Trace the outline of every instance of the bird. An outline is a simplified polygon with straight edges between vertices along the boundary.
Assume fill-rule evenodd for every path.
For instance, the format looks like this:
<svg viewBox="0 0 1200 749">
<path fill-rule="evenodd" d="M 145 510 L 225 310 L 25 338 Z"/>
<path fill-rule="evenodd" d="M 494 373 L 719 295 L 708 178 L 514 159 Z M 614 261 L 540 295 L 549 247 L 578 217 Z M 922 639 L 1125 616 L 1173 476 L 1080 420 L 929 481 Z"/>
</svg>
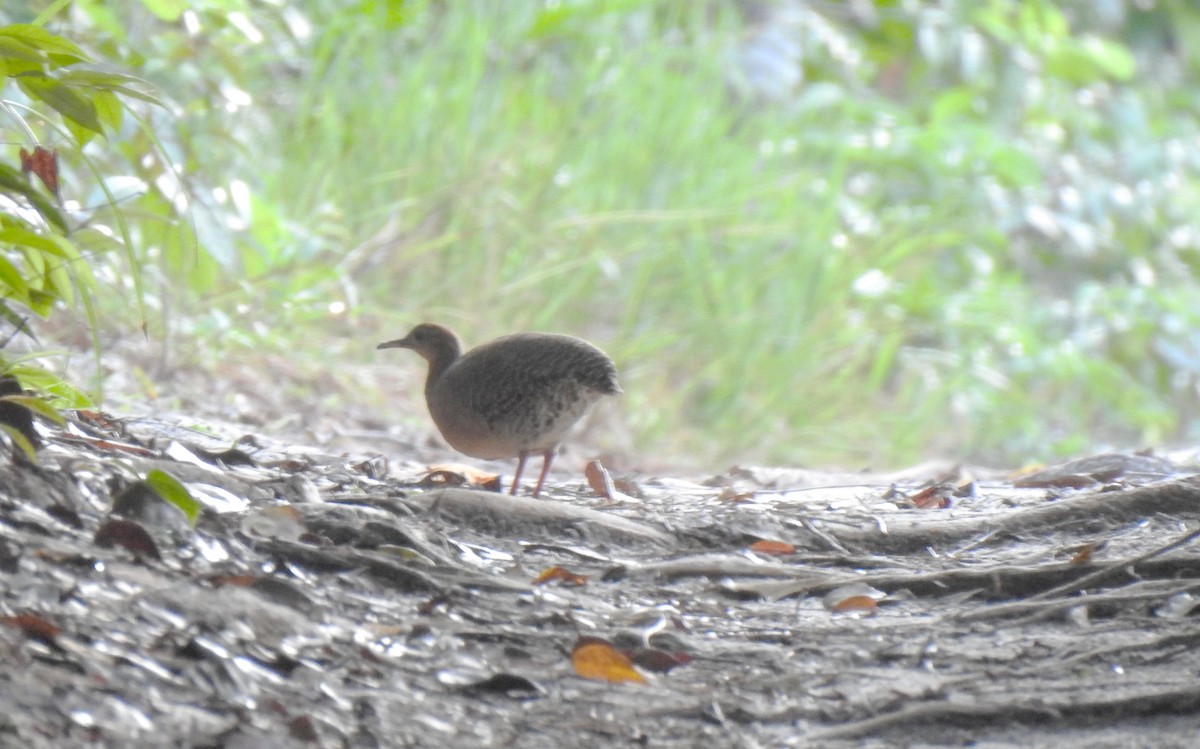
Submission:
<svg viewBox="0 0 1200 749">
<path fill-rule="evenodd" d="M 442 436 L 455 450 L 478 459 L 519 459 L 510 491 L 515 496 L 528 457 L 541 454 L 542 469 L 532 496 L 539 497 L 557 448 L 569 431 L 601 398 L 622 393 L 614 363 L 599 347 L 573 336 L 537 332 L 508 335 L 478 346 L 464 354 L 460 338 L 446 326 L 426 322 L 416 325 L 405 337 L 378 344 L 377 349 L 404 348 L 416 352 L 429 363 L 424 391 L 429 413 Z"/>
</svg>

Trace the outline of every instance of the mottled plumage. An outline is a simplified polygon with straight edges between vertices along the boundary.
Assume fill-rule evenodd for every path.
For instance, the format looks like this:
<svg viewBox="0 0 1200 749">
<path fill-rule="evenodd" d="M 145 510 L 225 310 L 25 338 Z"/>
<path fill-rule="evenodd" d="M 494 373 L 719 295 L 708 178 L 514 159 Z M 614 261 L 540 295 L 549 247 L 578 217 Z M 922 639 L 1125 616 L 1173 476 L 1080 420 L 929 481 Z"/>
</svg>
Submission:
<svg viewBox="0 0 1200 749">
<path fill-rule="evenodd" d="M 409 348 L 427 360 L 429 367 L 424 391 L 430 413 L 444 439 L 459 452 L 481 459 L 519 458 L 512 488 L 514 495 L 528 455 L 540 453 L 543 457 L 543 468 L 533 495 L 538 497 L 557 447 L 575 423 L 603 396 L 620 394 L 614 364 L 600 349 L 578 338 L 557 334 L 523 333 L 499 338 L 463 354 L 458 337 L 446 327 L 426 323 L 416 326 L 406 337 L 380 344 L 377 348 Z"/>
</svg>

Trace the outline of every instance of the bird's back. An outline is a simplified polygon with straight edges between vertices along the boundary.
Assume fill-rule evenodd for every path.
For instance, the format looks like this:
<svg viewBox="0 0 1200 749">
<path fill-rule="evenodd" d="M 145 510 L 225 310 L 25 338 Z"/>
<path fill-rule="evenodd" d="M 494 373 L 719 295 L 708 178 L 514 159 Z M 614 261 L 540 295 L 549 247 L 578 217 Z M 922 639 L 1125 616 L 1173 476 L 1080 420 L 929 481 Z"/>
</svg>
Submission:
<svg viewBox="0 0 1200 749">
<path fill-rule="evenodd" d="M 466 454 L 488 458 L 510 457 L 524 450 L 546 449 L 555 445 L 601 396 L 620 394 L 614 363 L 598 348 L 577 338 L 555 334 L 525 333 L 499 338 L 465 353 L 446 369 L 426 393 L 432 415 L 450 444 Z"/>
</svg>

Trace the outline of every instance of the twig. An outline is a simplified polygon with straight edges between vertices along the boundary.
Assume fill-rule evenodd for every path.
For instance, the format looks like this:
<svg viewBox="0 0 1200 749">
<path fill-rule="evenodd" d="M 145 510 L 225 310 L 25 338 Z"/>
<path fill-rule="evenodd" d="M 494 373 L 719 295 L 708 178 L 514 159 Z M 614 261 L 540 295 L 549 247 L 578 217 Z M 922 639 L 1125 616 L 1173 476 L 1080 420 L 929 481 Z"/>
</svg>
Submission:
<svg viewBox="0 0 1200 749">
<path fill-rule="evenodd" d="M 1027 597 L 1026 602 L 1041 600 L 1067 593 L 1076 592 L 1094 583 L 1104 579 L 1121 570 L 1165 553 L 1185 545 L 1200 536 L 1200 528 L 1165 545 L 1128 560 L 1121 560 L 1080 578 L 1044 591 L 1035 595 Z"/>
</svg>

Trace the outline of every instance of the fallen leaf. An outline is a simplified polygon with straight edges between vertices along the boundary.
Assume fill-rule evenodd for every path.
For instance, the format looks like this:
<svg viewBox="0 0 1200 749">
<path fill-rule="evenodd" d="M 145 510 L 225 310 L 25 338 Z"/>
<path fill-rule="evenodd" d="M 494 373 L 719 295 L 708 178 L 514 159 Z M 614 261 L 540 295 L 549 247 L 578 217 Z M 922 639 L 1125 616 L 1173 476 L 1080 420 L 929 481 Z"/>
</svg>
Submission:
<svg viewBox="0 0 1200 749">
<path fill-rule="evenodd" d="M 306 743 L 319 743 L 319 738 L 314 725 L 310 716 L 303 715 L 292 719 L 288 724 L 289 735 L 293 738 Z"/>
<path fill-rule="evenodd" d="M 666 673 L 679 666 L 687 664 L 691 661 L 691 656 L 684 653 L 675 653 L 657 648 L 636 648 L 631 655 L 632 662 L 637 666 L 645 670 L 656 673 Z"/>
<path fill-rule="evenodd" d="M 464 486 L 472 486 L 491 491 L 499 491 L 502 487 L 499 475 L 487 472 L 465 464 L 439 464 L 430 466 L 428 471 L 418 482 L 418 486 L 425 488 L 438 488 Z"/>
<path fill-rule="evenodd" d="M 500 672 L 480 681 L 465 685 L 459 689 L 464 692 L 485 693 L 508 695 L 514 692 L 522 693 L 527 692 L 540 692 L 541 688 L 537 684 L 525 677 L 515 674 Z"/>
<path fill-rule="evenodd" d="M 950 507 L 952 503 L 951 498 L 958 487 L 946 482 L 940 482 L 924 489 L 908 497 L 913 506 L 919 509 L 944 509 Z"/>
<path fill-rule="evenodd" d="M 41 616 L 30 613 L 23 613 L 13 616 L 6 616 L 0 617 L 0 622 L 9 626 L 21 629 L 25 635 L 31 639 L 53 646 L 57 646 L 56 638 L 61 632 L 61 628 Z"/>
<path fill-rule="evenodd" d="M 107 548 L 119 545 L 138 556 L 146 556 L 158 560 L 162 558 L 154 541 L 146 530 L 133 521 L 117 519 L 109 519 L 97 531 L 93 540 L 96 545 Z"/>
<path fill-rule="evenodd" d="M 775 540 L 759 540 L 751 544 L 749 548 L 753 551 L 758 553 L 770 555 L 787 555 L 794 554 L 796 550 L 795 546 L 786 542 Z"/>
<path fill-rule="evenodd" d="M 823 603 L 826 609 L 834 613 L 845 614 L 860 614 L 873 615 L 877 610 L 879 600 L 886 598 L 887 594 L 864 583 L 850 583 L 833 589 L 824 596 Z"/>
<path fill-rule="evenodd" d="M 878 608 L 877 602 L 873 598 L 864 595 L 862 596 L 851 596 L 843 599 L 832 606 L 830 610 L 834 613 L 859 613 L 874 614 Z"/>
<path fill-rule="evenodd" d="M 632 500 L 631 496 L 617 489 L 616 485 L 609 472 L 599 460 L 592 460 L 587 463 L 584 471 L 589 487 L 598 495 L 610 501 L 625 501 Z"/>
<path fill-rule="evenodd" d="M 585 584 L 589 580 L 589 576 L 577 574 L 560 566 L 553 566 L 544 570 L 533 580 L 533 584 L 538 585 L 542 585 L 552 581 L 557 581 L 567 584 L 581 586 Z"/>
<path fill-rule="evenodd" d="M 227 585 L 239 587 L 248 587 L 253 584 L 259 579 L 257 575 L 241 574 L 236 575 L 230 574 L 224 575 L 213 575 L 208 578 L 209 582 L 216 587 L 222 587 Z"/>
<path fill-rule="evenodd" d="M 239 466 L 254 467 L 258 465 L 251 456 L 239 447 L 234 446 L 222 451 L 215 452 L 196 447 L 192 448 L 195 453 L 207 462 L 217 464 L 223 467 L 235 467 Z"/>
<path fill-rule="evenodd" d="M 743 503 L 748 502 L 754 499 L 755 495 L 755 491 L 743 492 L 739 493 L 730 486 L 724 486 L 716 498 L 721 501 L 728 501 L 736 503 Z"/>
<path fill-rule="evenodd" d="M 195 526 L 199 514 L 203 507 L 178 480 L 169 474 L 159 469 L 152 469 L 147 474 L 145 482 L 165 501 L 181 510 L 187 518 L 190 525 Z"/>
<path fill-rule="evenodd" d="M 1095 553 L 1104 549 L 1107 545 L 1107 541 L 1100 541 L 1098 542 L 1090 542 L 1064 549 L 1064 553 L 1070 555 L 1069 564 L 1075 565 L 1086 564 L 1091 562 Z"/>
<path fill-rule="evenodd" d="M 634 669 L 630 658 L 605 641 L 590 637 L 580 639 L 573 649 L 571 657 L 573 667 L 578 675 L 584 678 L 615 683 L 646 683 L 646 679 Z"/>
<path fill-rule="evenodd" d="M 586 464 L 584 473 L 590 488 L 601 497 L 612 500 L 617 492 L 609 473 L 599 460 L 591 460 Z"/>
</svg>

